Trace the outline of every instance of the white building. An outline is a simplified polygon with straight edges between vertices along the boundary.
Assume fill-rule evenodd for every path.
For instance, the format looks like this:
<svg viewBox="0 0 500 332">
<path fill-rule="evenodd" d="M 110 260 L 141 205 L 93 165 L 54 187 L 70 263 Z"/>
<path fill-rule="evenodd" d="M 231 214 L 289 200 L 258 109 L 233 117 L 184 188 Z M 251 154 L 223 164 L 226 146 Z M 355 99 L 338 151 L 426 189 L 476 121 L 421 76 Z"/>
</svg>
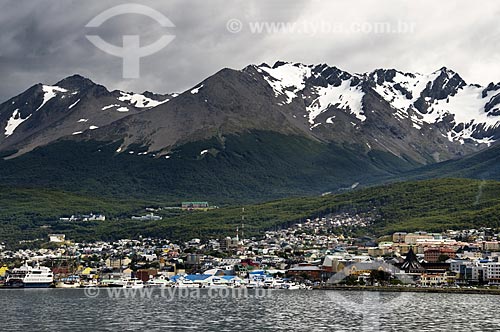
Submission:
<svg viewBox="0 0 500 332">
<path fill-rule="evenodd" d="M 49 234 L 49 242 L 58 243 L 66 242 L 65 241 L 65 235 L 63 234 Z"/>
<path fill-rule="evenodd" d="M 92 214 L 83 216 L 82 215 L 83 221 L 105 221 L 106 219 L 105 215 L 99 214 L 95 215 L 91 213 Z"/>
<path fill-rule="evenodd" d="M 153 213 L 149 213 L 144 216 L 132 216 L 131 218 L 132 220 L 147 221 L 155 221 L 162 220 L 162 217 L 160 216 L 154 215 Z"/>
<path fill-rule="evenodd" d="M 500 262 L 490 262 L 492 263 L 487 263 L 483 264 L 484 272 L 484 276 L 485 280 L 489 282 L 491 284 L 500 284 Z"/>
</svg>

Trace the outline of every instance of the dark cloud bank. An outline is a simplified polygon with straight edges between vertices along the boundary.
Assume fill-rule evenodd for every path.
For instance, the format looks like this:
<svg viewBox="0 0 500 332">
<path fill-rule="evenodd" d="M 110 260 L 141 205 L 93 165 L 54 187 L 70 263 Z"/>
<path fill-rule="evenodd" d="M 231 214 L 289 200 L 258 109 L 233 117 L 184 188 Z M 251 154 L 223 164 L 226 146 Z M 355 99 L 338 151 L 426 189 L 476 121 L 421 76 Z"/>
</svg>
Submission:
<svg viewBox="0 0 500 332">
<path fill-rule="evenodd" d="M 128 2 L 121 1 L 77 0 L 72 1 L 54 0 L 0 0 L 0 101 L 5 100 L 37 82 L 52 83 L 72 74 L 79 73 L 112 89 L 116 88 L 134 91 L 176 92 L 184 90 L 224 67 L 239 69 L 249 64 L 282 60 L 307 63 L 327 63 L 352 72 L 364 72 L 379 68 L 395 68 L 405 71 L 431 72 L 445 65 L 460 73 L 466 81 L 485 84 L 491 81 L 500 81 L 499 51 L 500 27 L 497 19 L 500 15 L 500 3 L 492 1 L 479 3 L 467 1 L 284 1 L 146 1 L 139 2 L 161 12 L 175 24 L 175 28 L 163 28 L 149 18 L 139 15 L 128 14 L 113 18 L 98 28 L 85 28 L 86 23 L 105 9 Z M 123 34 L 139 34 L 143 45 L 152 43 L 165 33 L 176 35 L 175 40 L 158 53 L 142 59 L 140 79 L 122 79 L 121 59 L 107 54 L 94 46 L 84 37 L 91 32 L 97 34 L 110 43 L 120 45 Z M 250 24 L 257 22 L 294 22 L 308 30 L 252 33 Z M 368 28 L 379 22 L 385 22 L 394 27 L 401 23 L 413 25 L 413 31 L 405 33 L 380 33 L 352 31 L 352 23 Z M 227 21 L 236 19 L 243 24 L 239 33 L 228 32 Z"/>
</svg>

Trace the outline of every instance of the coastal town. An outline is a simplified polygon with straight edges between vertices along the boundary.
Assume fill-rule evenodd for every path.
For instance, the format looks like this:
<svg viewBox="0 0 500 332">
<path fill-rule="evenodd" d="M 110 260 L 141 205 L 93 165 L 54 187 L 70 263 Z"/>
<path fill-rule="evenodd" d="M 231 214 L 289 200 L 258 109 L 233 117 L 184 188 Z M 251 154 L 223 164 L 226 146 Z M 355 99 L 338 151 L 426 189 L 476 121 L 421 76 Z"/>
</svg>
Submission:
<svg viewBox="0 0 500 332">
<path fill-rule="evenodd" d="M 168 239 L 148 238 L 126 239 L 110 242 L 101 241 L 80 243 L 72 241 L 63 234 L 50 234 L 39 247 L 33 247 L 29 241 L 21 241 L 18 249 L 13 250 L 0 244 L 0 288 L 31 287 L 61 287 L 65 288 L 92 286 L 133 288 L 148 287 L 230 287 L 304 289 L 315 287 L 365 287 L 372 286 L 397 287 L 403 285 L 416 288 L 496 288 L 500 283 L 500 247 L 499 234 L 490 228 L 445 231 L 440 233 L 418 232 L 397 232 L 381 238 L 355 237 L 351 231 L 369 226 L 372 221 L 371 217 L 345 214 L 339 214 L 324 218 L 309 219 L 286 228 L 268 231 L 259 237 L 245 237 L 243 225 L 234 230 L 234 236 L 217 239 L 192 239 L 186 242 L 175 242 Z M 29 277 L 35 270 L 46 277 L 45 282 L 30 284 Z M 67 221 L 89 218 L 103 220 L 105 215 L 71 216 Z M 143 218 L 156 217 L 151 212 Z"/>
</svg>

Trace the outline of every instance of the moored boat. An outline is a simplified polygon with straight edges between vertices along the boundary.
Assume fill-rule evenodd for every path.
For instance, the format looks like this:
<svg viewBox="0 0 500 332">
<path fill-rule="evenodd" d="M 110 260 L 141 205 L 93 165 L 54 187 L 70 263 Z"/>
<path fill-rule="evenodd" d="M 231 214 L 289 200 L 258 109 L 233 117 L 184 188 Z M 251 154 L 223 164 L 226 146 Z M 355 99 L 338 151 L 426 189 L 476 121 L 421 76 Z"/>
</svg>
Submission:
<svg viewBox="0 0 500 332">
<path fill-rule="evenodd" d="M 173 287 L 182 288 L 200 288 L 200 284 L 196 284 L 191 280 L 183 278 L 180 278 L 173 286 Z"/>
<path fill-rule="evenodd" d="M 24 265 L 18 268 L 14 268 L 13 270 L 8 272 L 5 282 L 4 288 L 48 288 L 53 284 L 54 280 L 52 271 L 47 267 L 36 265 L 34 268 L 26 263 Z"/>
<path fill-rule="evenodd" d="M 153 278 L 149 280 L 145 283 L 145 287 L 154 288 L 164 288 L 170 286 L 171 282 L 167 278 L 163 276 L 158 276 L 160 277 Z"/>
<path fill-rule="evenodd" d="M 55 287 L 58 288 L 77 288 L 81 287 L 81 281 L 80 277 L 76 275 L 72 275 L 65 278 L 60 279 L 56 284 Z"/>
<path fill-rule="evenodd" d="M 104 279 L 99 282 L 98 286 L 101 287 L 120 288 L 124 288 L 127 282 L 127 279 L 121 278 L 119 279 Z"/>
<path fill-rule="evenodd" d="M 292 290 L 297 290 L 301 289 L 301 288 L 299 284 L 286 282 L 281 285 L 281 289 Z"/>
<path fill-rule="evenodd" d="M 123 287 L 123 288 L 130 289 L 137 289 L 144 288 L 144 284 L 142 280 L 135 278 L 129 278 L 131 279 L 127 279 L 125 284 Z"/>
</svg>

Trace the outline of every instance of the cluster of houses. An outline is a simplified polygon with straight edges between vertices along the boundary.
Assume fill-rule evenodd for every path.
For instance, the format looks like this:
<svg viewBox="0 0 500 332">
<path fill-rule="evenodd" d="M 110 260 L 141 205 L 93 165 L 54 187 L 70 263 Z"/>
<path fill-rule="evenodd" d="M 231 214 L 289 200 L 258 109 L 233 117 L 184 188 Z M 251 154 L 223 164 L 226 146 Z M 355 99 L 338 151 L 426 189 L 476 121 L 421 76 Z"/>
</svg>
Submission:
<svg viewBox="0 0 500 332">
<path fill-rule="evenodd" d="M 75 222 L 100 221 L 104 221 L 106 220 L 106 216 L 102 214 L 98 214 L 90 213 L 91 214 L 76 215 L 72 215 L 68 217 L 61 217 L 60 216 L 59 221 L 66 222 Z"/>
<path fill-rule="evenodd" d="M 374 283 L 374 270 L 385 271 L 388 277 L 379 283 L 395 284 L 404 279 L 419 286 L 500 285 L 500 247 L 499 236 L 491 229 L 452 231 L 441 233 L 416 232 L 410 233 L 398 232 L 382 241 L 366 237 L 353 237 L 349 229 L 369 226 L 372 220 L 369 216 L 338 215 L 305 221 L 288 228 L 265 232 L 262 236 L 247 238 L 236 229 L 235 237 L 207 240 L 195 239 L 182 243 L 174 243 L 165 239 L 144 238 L 121 240 L 112 242 L 73 243 L 65 238 L 64 234 L 51 234 L 50 239 L 55 245 L 37 249 L 25 249 L 9 250 L 5 247 L 0 247 L 0 265 L 15 266 L 27 260 L 35 260 L 53 268 L 56 273 L 85 273 L 88 277 L 110 279 L 122 277 L 135 277 L 146 280 L 160 276 L 174 279 L 180 276 L 198 281 L 216 278 L 221 281 L 227 280 L 248 279 L 259 275 L 287 277 L 293 280 L 324 283 L 349 281 L 354 284 Z"/>
</svg>

